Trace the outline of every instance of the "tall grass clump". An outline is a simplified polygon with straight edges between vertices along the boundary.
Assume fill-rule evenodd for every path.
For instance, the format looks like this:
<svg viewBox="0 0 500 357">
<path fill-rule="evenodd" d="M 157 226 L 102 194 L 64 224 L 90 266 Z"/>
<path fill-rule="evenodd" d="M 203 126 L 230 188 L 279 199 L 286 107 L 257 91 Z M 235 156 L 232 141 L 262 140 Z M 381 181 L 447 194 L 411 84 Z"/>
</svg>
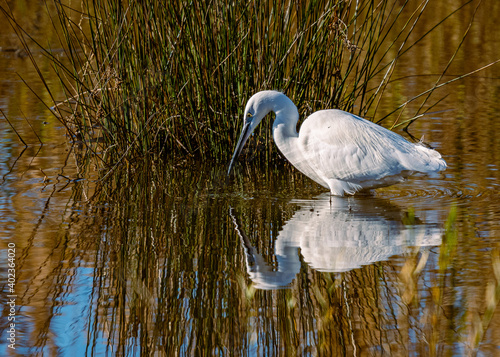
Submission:
<svg viewBox="0 0 500 357">
<path fill-rule="evenodd" d="M 409 2 L 368 0 L 351 1 L 329 0 L 295 1 L 290 0 L 233 2 L 220 0 L 202 1 L 171 0 L 167 2 L 147 1 L 82 0 L 78 3 L 54 1 L 52 19 L 56 27 L 60 27 L 59 36 L 65 55 L 62 59 L 39 43 L 52 63 L 68 98 L 54 98 L 53 108 L 70 133 L 84 143 L 89 152 L 100 158 L 102 163 L 112 165 L 125 160 L 131 162 L 145 155 L 191 156 L 227 160 L 237 138 L 241 111 L 247 99 L 256 91 L 266 89 L 280 89 L 294 100 L 302 114 L 321 108 L 336 107 L 363 115 L 374 114 L 399 58 L 423 38 L 409 40 L 429 1 L 419 2 L 412 11 L 404 11 Z M 32 47 L 30 36 L 23 32 L 7 8 L 1 6 L 28 50 Z M 269 125 L 259 129 L 269 144 Z"/>
</svg>

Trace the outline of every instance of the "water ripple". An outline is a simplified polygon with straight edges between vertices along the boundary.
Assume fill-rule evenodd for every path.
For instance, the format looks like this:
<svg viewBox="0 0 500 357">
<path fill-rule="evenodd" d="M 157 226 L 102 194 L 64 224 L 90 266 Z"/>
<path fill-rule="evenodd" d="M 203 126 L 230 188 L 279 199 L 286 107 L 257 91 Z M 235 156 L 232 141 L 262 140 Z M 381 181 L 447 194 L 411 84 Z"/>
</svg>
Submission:
<svg viewBox="0 0 500 357">
<path fill-rule="evenodd" d="M 476 185 L 463 186 L 449 182 L 441 181 L 437 183 L 414 182 L 410 185 L 406 186 L 407 185 L 394 186 L 389 188 L 377 190 L 376 196 L 379 196 L 390 199 L 406 199 L 417 198 L 440 199 L 447 199 L 451 198 L 460 200 L 465 199 L 472 199 L 499 196 L 499 190 L 492 187 L 483 187 Z"/>
</svg>

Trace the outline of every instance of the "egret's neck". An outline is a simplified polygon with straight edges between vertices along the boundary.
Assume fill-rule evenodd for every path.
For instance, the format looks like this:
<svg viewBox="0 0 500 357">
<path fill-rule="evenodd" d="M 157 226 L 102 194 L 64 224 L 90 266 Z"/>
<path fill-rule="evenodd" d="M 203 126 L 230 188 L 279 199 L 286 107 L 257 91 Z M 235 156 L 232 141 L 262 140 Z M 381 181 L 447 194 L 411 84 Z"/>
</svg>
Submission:
<svg viewBox="0 0 500 357">
<path fill-rule="evenodd" d="M 298 135 L 296 128 L 299 116 L 297 108 L 289 98 L 284 96 L 283 100 L 278 101 L 273 109 L 276 115 L 273 125 L 273 136 L 276 144 L 282 153 L 286 156 L 289 150 L 287 147 Z"/>
<path fill-rule="evenodd" d="M 273 125 L 273 136 L 275 143 L 280 151 L 292 165 L 305 174 L 321 183 L 321 179 L 315 175 L 311 175 L 311 169 L 306 158 L 303 153 L 299 141 L 299 135 L 296 128 L 299 117 L 299 114 L 296 106 L 287 96 L 282 93 L 272 91 L 270 92 L 264 92 L 267 101 L 263 102 L 266 114 L 270 111 L 275 112 L 276 116 Z"/>
</svg>

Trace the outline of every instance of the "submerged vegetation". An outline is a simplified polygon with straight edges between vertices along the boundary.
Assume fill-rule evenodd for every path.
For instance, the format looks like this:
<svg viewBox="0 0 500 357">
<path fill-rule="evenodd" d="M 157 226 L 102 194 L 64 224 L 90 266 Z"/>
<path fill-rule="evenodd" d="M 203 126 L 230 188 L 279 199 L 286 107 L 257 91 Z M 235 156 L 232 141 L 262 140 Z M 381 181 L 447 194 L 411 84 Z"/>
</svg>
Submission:
<svg viewBox="0 0 500 357">
<path fill-rule="evenodd" d="M 84 0 L 70 5 L 55 1 L 49 6 L 54 26 L 59 28 L 60 47 L 64 50 L 64 57 L 50 50 L 41 42 L 35 42 L 51 60 L 67 98 L 52 98 L 54 102 L 49 104 L 75 140 L 83 144 L 87 152 L 105 166 L 131 162 L 146 155 L 161 156 L 186 156 L 227 159 L 237 137 L 241 109 L 248 98 L 256 91 L 266 89 L 282 90 L 297 103 L 302 116 L 320 108 L 338 107 L 380 122 L 386 118 L 377 116 L 377 108 L 395 68 L 413 47 L 447 19 L 439 19 L 420 37 L 412 35 L 425 13 L 428 1 L 414 3 L 395 1 L 310 1 L 194 2 L 176 0 L 165 3 L 150 1 L 126 2 Z M 36 59 L 30 54 L 34 39 L 24 32 L 7 6 L 1 6 L 2 10 L 16 31 L 35 67 Z M 434 107 L 428 100 L 434 89 L 442 84 L 440 76 L 436 85 L 421 97 L 417 113 L 392 120 L 392 124 L 410 124 L 416 116 Z M 261 127 L 265 154 L 271 151 L 269 123 Z M 470 3 L 470 1 L 451 12 L 449 17 Z"/>
</svg>

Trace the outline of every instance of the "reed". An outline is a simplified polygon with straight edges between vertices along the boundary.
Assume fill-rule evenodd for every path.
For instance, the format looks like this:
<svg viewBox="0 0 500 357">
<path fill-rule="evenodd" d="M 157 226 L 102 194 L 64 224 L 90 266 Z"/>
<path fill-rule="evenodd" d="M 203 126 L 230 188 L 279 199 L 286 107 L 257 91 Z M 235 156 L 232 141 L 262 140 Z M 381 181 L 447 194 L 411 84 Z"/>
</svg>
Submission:
<svg viewBox="0 0 500 357">
<path fill-rule="evenodd" d="M 66 5 L 54 0 L 54 26 L 60 28 L 60 41 L 65 53 L 64 60 L 40 45 L 51 61 L 68 98 L 52 107 L 72 136 L 82 140 L 89 152 L 106 165 L 117 165 L 124 162 L 132 162 L 146 155 L 188 156 L 227 160 L 237 138 L 240 122 L 239 115 L 247 99 L 256 91 L 266 89 L 280 89 L 295 101 L 302 115 L 321 108 L 336 107 L 375 119 L 378 104 L 386 89 L 398 60 L 442 22 L 419 38 L 410 40 L 412 33 L 424 15 L 428 1 L 421 1 L 413 11 L 408 11 L 409 2 L 362 0 L 354 2 L 337 0 L 228 2 L 223 0 L 197 2 L 174 0 L 168 2 L 142 1 L 83 0 L 77 4 Z M 2 10 L 16 29 L 27 51 L 32 47 L 28 33 L 24 33 L 8 10 L 3 5 Z M 264 144 L 264 156 L 273 150 L 268 122 L 259 128 Z"/>
</svg>

